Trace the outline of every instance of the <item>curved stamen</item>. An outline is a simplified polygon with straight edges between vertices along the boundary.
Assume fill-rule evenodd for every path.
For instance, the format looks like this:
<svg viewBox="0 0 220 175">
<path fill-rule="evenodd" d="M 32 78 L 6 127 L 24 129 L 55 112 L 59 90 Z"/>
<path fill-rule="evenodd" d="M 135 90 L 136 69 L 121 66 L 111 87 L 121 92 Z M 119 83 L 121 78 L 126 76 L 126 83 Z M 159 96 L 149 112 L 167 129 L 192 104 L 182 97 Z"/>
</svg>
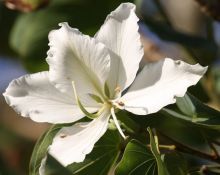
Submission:
<svg viewBox="0 0 220 175">
<path fill-rule="evenodd" d="M 115 113 L 113 106 L 111 109 L 111 114 L 113 118 L 113 120 L 119 132 L 124 139 L 126 138 L 126 137 L 123 132 L 122 129 L 121 129 L 116 116 Z"/>
<path fill-rule="evenodd" d="M 72 85 L 74 93 L 75 98 L 78 106 L 85 115 L 91 119 L 97 118 L 99 116 L 97 115 L 99 112 L 95 114 L 88 112 L 84 107 L 79 99 L 79 98 L 77 94 L 75 85 L 74 81 L 72 81 Z"/>
</svg>

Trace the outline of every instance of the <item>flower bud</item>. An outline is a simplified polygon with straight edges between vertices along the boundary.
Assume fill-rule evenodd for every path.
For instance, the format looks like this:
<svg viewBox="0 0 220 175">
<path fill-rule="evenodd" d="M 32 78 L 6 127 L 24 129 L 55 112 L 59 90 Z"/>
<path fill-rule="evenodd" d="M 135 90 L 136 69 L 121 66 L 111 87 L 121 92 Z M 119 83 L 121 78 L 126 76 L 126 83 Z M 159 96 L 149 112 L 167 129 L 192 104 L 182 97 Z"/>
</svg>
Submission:
<svg viewBox="0 0 220 175">
<path fill-rule="evenodd" d="M 47 5 L 49 2 L 49 0 L 5 0 L 5 4 L 9 9 L 22 11 L 23 12 L 29 12 L 37 9 Z"/>
</svg>

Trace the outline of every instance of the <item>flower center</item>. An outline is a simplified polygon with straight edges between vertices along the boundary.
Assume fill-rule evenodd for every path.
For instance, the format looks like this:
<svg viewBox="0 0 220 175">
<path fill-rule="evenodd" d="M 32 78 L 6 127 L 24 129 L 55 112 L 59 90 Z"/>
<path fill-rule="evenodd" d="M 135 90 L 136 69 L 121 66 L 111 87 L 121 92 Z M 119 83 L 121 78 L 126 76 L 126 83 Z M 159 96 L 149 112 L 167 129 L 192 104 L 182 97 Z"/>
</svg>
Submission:
<svg viewBox="0 0 220 175">
<path fill-rule="evenodd" d="M 104 100 L 98 96 L 94 94 L 89 94 L 90 97 L 102 106 L 98 111 L 97 113 L 91 113 L 87 111 L 87 110 L 82 104 L 79 98 L 78 97 L 76 90 L 75 84 L 73 81 L 72 84 L 74 92 L 75 97 L 77 104 L 81 110 L 88 118 L 93 119 L 94 119 L 100 116 L 104 111 L 109 110 L 113 119 L 114 122 L 119 132 L 124 139 L 126 138 L 122 130 L 115 114 L 115 109 L 124 109 L 124 103 L 118 100 L 117 98 L 113 100 L 109 99 L 108 98 Z"/>
</svg>

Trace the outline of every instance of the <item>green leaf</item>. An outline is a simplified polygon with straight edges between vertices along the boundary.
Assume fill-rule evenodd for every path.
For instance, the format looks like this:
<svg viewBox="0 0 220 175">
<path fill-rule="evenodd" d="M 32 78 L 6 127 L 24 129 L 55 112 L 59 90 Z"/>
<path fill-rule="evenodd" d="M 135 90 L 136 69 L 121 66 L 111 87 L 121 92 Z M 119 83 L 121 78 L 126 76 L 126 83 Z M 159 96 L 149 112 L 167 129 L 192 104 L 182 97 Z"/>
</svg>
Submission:
<svg viewBox="0 0 220 175">
<path fill-rule="evenodd" d="M 157 175 L 157 168 L 156 161 L 154 156 L 148 148 L 137 140 L 131 140 L 127 145 L 124 152 L 122 159 L 117 166 L 115 173 L 115 175 L 127 175 L 125 174 L 134 175 Z"/>
<path fill-rule="evenodd" d="M 163 175 L 167 175 L 169 174 L 161 158 L 161 156 L 159 152 L 158 143 L 156 142 L 154 137 L 150 128 L 148 126 L 148 129 L 147 129 L 149 133 L 150 137 L 150 146 L 152 147 L 150 147 L 153 154 L 156 160 L 157 164 L 158 174 Z"/>
<path fill-rule="evenodd" d="M 115 175 L 123 175 L 127 174 L 132 175 L 158 175 L 156 174 L 164 175 L 168 175 L 166 168 L 163 163 L 159 154 L 156 149 L 155 144 L 154 138 L 151 137 L 151 151 L 144 145 L 138 141 L 136 140 L 131 140 L 127 145 L 125 149 L 124 154 L 121 161 L 119 163 L 116 168 Z"/>
<path fill-rule="evenodd" d="M 45 174 L 43 175 L 59 175 L 63 174 L 66 175 L 72 175 L 71 171 L 70 171 L 59 163 L 57 160 L 52 157 L 53 156 L 48 155 L 47 158 L 45 169 Z"/>
<path fill-rule="evenodd" d="M 29 175 L 39 175 L 39 168 L 41 164 L 42 159 L 47 155 L 48 146 L 51 144 L 53 139 L 56 134 L 63 126 L 64 125 L 54 125 L 38 140 L 35 146 L 31 157 L 29 171 Z"/>
<path fill-rule="evenodd" d="M 141 129 L 139 125 L 131 118 L 129 117 L 128 112 L 122 110 L 118 112 L 117 113 L 117 118 L 120 122 L 123 128 L 125 128 L 125 129 L 128 133 L 137 134 L 140 130 Z"/>
<path fill-rule="evenodd" d="M 104 175 L 108 174 L 111 169 L 114 168 L 114 165 L 118 158 L 120 154 L 121 148 L 121 141 L 122 141 L 118 131 L 112 130 L 108 130 L 102 138 L 96 143 L 94 148 L 92 152 L 86 156 L 86 159 L 81 163 L 74 163 L 70 165 L 67 168 L 73 173 L 71 174 L 82 175 Z"/>
<path fill-rule="evenodd" d="M 108 130 L 102 138 L 96 143 L 94 148 L 92 152 L 88 155 L 87 155 L 85 160 L 81 163 L 74 163 L 70 165 L 66 168 L 64 167 L 57 161 L 49 155 L 47 155 L 48 146 L 51 144 L 54 137 L 59 130 L 63 127 L 69 125 L 73 124 L 68 124 L 64 125 L 56 125 L 52 127 L 40 138 L 36 144 L 31 157 L 29 175 L 39 175 L 39 168 L 41 164 L 42 159 L 46 156 L 48 156 L 46 163 L 45 169 L 46 175 L 64 174 L 67 175 L 70 173 L 80 175 L 103 175 L 107 174 L 115 163 L 120 153 L 121 149 L 120 145 L 121 143 L 121 139 L 118 131 Z M 99 172 L 99 174 L 96 173 Z"/>
<path fill-rule="evenodd" d="M 187 112 L 188 116 L 187 116 L 175 110 L 173 110 L 165 108 L 162 111 L 163 114 L 167 115 L 181 119 L 185 120 L 192 123 L 200 126 L 205 127 L 212 129 L 220 130 L 220 112 L 204 104 L 193 96 L 191 95 L 187 96 L 189 97 L 188 100 L 190 101 L 187 108 L 190 110 L 192 110 L 188 108 L 193 108 L 196 110 L 193 112 L 186 111 L 183 113 L 187 114 L 185 113 Z M 181 107 L 182 109 L 186 107 Z M 188 105 L 185 102 L 186 106 Z M 191 114 L 191 115 L 188 114 L 192 113 Z M 192 107 L 193 106 L 195 107 Z"/>
<path fill-rule="evenodd" d="M 14 56 L 14 54 L 11 49 L 8 42 L 9 36 L 14 22 L 18 14 L 16 11 L 9 10 L 5 5 L 3 2 L 0 2 L 0 35 L 1 40 L 0 41 L 0 50 L 1 56 L 4 55 L 10 56 Z"/>
<path fill-rule="evenodd" d="M 184 97 L 177 97 L 176 100 L 177 100 L 176 103 L 178 107 L 182 113 L 188 116 L 192 116 L 195 115 L 196 110 L 195 107 L 191 101 L 190 97 L 186 94 L 185 93 Z"/>
<path fill-rule="evenodd" d="M 163 134 L 164 136 L 168 137 L 168 141 L 170 139 L 181 144 L 196 150 L 201 150 L 209 155 L 212 151 L 207 143 L 207 139 L 204 134 L 205 133 L 206 133 L 210 136 L 208 137 L 213 136 L 213 132 L 216 133 L 216 131 L 214 131 L 210 134 L 208 131 L 211 129 L 203 128 L 199 127 L 190 121 L 191 122 L 175 117 L 174 117 L 169 114 L 164 113 L 164 110 L 162 110 L 157 113 L 141 117 L 130 114 L 134 120 L 142 126 L 142 128 L 150 126 L 151 128 L 155 128 L 158 132 Z M 184 117 L 188 118 L 190 117 L 187 117 L 183 115 Z"/>
<path fill-rule="evenodd" d="M 164 158 L 164 162 L 168 170 L 170 175 L 186 175 L 187 173 L 187 162 L 185 160 L 184 156 L 183 156 L 177 152 L 171 152 L 166 154 L 165 154 Z"/>
</svg>

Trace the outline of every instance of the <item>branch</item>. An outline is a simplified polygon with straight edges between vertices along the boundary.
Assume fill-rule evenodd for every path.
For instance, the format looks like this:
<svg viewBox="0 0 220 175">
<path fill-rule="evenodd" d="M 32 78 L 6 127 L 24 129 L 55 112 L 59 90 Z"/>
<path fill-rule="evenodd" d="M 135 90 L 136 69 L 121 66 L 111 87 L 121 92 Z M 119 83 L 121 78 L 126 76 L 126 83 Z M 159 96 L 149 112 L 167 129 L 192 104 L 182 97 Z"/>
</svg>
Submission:
<svg viewBox="0 0 220 175">
<path fill-rule="evenodd" d="M 176 149 L 175 150 L 185 153 L 193 155 L 197 155 L 195 156 L 208 160 L 218 163 L 220 163 L 220 159 L 215 153 L 213 154 L 208 154 L 198 150 L 192 148 L 177 141 L 164 134 L 160 132 L 160 136 L 161 135 L 173 143 L 176 147 Z"/>
</svg>

